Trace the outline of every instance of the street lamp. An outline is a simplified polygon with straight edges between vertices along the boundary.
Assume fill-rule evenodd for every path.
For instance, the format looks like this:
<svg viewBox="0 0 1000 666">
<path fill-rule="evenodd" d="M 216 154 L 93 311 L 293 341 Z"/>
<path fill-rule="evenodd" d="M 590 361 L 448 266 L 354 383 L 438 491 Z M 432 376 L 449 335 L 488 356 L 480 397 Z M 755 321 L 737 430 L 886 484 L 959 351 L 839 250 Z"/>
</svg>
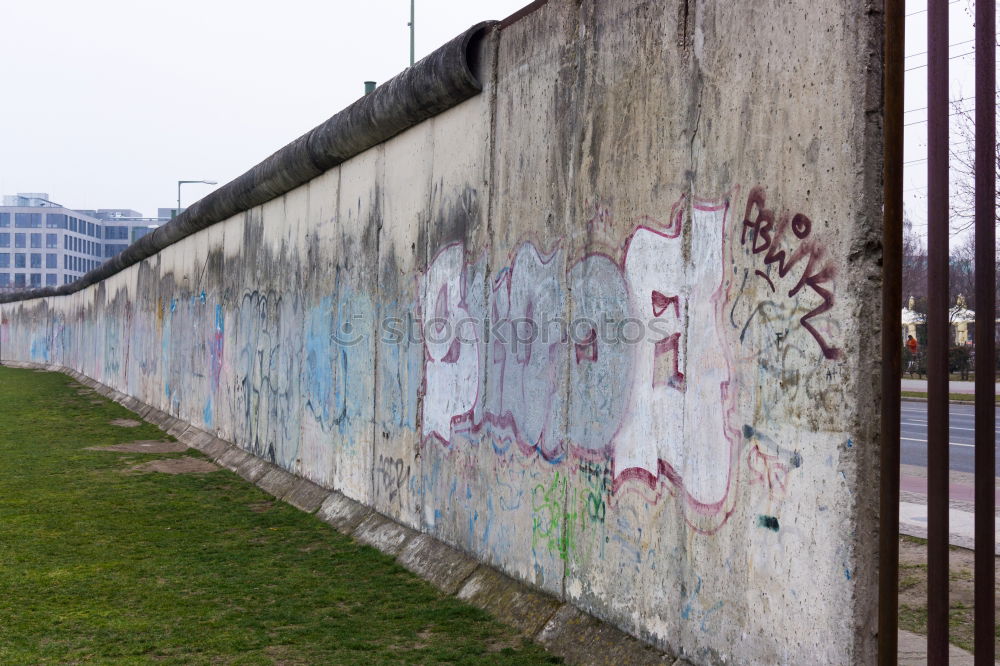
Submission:
<svg viewBox="0 0 1000 666">
<path fill-rule="evenodd" d="M 414 66 L 414 56 L 415 34 L 415 0 L 411 0 L 410 15 L 410 21 L 408 24 L 410 31 L 410 66 Z"/>
<path fill-rule="evenodd" d="M 177 209 L 176 214 L 180 215 L 181 209 L 181 187 L 183 184 L 198 183 L 213 185 L 217 184 L 217 181 L 203 180 L 180 180 L 176 183 L 178 184 L 178 188 Z"/>
</svg>

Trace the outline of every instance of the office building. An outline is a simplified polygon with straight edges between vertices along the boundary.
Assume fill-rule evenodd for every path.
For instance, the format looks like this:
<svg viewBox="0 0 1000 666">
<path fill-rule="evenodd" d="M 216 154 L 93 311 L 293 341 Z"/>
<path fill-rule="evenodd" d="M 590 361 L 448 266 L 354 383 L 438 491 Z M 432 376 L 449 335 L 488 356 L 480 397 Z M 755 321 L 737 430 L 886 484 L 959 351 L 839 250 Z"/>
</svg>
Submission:
<svg viewBox="0 0 1000 666">
<path fill-rule="evenodd" d="M 125 209 L 74 210 L 51 201 L 46 193 L 20 193 L 4 196 L 0 212 L 0 292 L 69 284 L 115 255 L 162 223 L 160 218 L 144 218 L 136 211 Z"/>
</svg>

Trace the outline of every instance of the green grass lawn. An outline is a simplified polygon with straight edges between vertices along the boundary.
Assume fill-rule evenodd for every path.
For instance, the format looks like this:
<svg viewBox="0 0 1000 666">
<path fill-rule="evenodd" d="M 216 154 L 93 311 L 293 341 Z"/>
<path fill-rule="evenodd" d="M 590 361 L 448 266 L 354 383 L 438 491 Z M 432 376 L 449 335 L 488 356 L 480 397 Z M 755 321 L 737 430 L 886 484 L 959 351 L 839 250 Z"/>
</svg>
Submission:
<svg viewBox="0 0 1000 666">
<path fill-rule="evenodd" d="M 975 402 L 975 394 L 951 393 L 949 395 L 949 400 L 968 402 L 971 404 Z M 906 398 L 906 397 L 927 399 L 927 392 L 901 391 L 901 397 Z M 1000 404 L 1000 396 L 996 396 L 994 400 Z"/>
<path fill-rule="evenodd" d="M 393 663 L 542 663 L 558 661 L 480 611 L 442 594 L 376 550 L 351 541 L 317 519 L 273 499 L 227 470 L 192 476 L 127 471 L 146 460 L 201 454 L 140 454 L 91 451 L 85 447 L 167 437 L 151 424 L 132 429 L 108 425 L 112 419 L 134 417 L 122 407 L 88 392 L 65 375 L 0 367 L 0 600 L 0 664 L 71 663 L 262 664 Z"/>
</svg>

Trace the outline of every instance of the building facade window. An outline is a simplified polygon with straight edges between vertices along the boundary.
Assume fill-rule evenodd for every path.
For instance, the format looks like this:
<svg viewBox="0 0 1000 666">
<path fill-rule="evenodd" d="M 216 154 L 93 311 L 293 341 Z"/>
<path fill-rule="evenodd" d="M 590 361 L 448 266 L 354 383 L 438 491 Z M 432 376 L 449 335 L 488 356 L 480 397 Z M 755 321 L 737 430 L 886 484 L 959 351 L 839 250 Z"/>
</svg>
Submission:
<svg viewBox="0 0 1000 666">
<path fill-rule="evenodd" d="M 46 260 L 46 269 L 58 269 L 57 256 L 55 253 L 47 253 L 45 258 Z"/>
<path fill-rule="evenodd" d="M 127 226 L 107 226 L 105 229 L 105 233 L 104 238 L 107 240 L 128 240 L 129 235 Z"/>
<path fill-rule="evenodd" d="M 10 233 L 0 233 L 0 248 L 10 248 Z"/>
<path fill-rule="evenodd" d="M 58 247 L 58 234 L 52 233 L 46 233 L 46 249 L 54 249 Z"/>
<path fill-rule="evenodd" d="M 69 217 L 69 227 L 70 231 L 77 232 L 78 228 L 78 222 L 77 218 L 73 217 Z"/>
<path fill-rule="evenodd" d="M 15 248 L 26 248 L 26 242 L 27 238 L 25 233 L 14 233 L 15 243 Z"/>
<path fill-rule="evenodd" d="M 10 277 L 9 273 L 4 272 L 0 272 L 0 287 L 10 287 Z"/>
<path fill-rule="evenodd" d="M 40 249 L 42 246 L 42 234 L 38 233 L 30 233 L 30 244 L 31 248 L 36 249 Z"/>
<path fill-rule="evenodd" d="M 10 257 L 9 253 L 0 253 L 0 268 L 10 268 Z"/>
<path fill-rule="evenodd" d="M 26 268 L 26 255 L 23 253 L 14 253 L 14 264 L 15 268 Z"/>
<path fill-rule="evenodd" d="M 42 253 L 30 253 L 30 268 L 42 268 Z"/>
<path fill-rule="evenodd" d="M 67 216 L 64 214 L 53 214 L 51 213 L 46 215 L 46 227 L 48 228 L 65 229 L 67 225 Z"/>
<path fill-rule="evenodd" d="M 26 281 L 24 273 L 14 273 L 14 287 L 22 287 L 26 286 Z"/>
<path fill-rule="evenodd" d="M 0 228 L 5 228 L 10 227 L 10 213 L 0 213 Z"/>
<path fill-rule="evenodd" d="M 42 277 L 40 273 L 31 273 L 30 276 L 30 283 L 32 287 L 40 287 L 42 282 Z"/>
<path fill-rule="evenodd" d="M 40 228 L 42 225 L 42 213 L 15 213 L 15 227 L 20 228 Z"/>
<path fill-rule="evenodd" d="M 46 273 L 45 278 L 46 286 L 57 286 L 57 275 L 53 273 Z"/>
</svg>

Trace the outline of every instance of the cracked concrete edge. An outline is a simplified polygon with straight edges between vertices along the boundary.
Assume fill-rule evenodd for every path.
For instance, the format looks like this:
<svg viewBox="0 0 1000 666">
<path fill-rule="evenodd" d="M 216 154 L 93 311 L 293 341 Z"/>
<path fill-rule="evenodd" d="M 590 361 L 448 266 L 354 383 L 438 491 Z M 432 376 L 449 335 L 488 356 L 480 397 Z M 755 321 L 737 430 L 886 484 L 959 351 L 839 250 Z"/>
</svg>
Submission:
<svg viewBox="0 0 1000 666">
<path fill-rule="evenodd" d="M 189 425 L 185 422 L 175 417 L 171 417 L 172 421 L 170 425 L 166 430 L 167 434 L 179 439 Z"/>
<path fill-rule="evenodd" d="M 287 471 L 276 466 L 272 466 L 255 482 L 258 487 L 279 500 L 286 496 L 296 483 L 299 478 Z"/>
<path fill-rule="evenodd" d="M 677 657 L 663 652 L 582 611 L 569 603 L 563 603 L 536 637 L 537 642 L 550 651 L 573 663 L 604 664 L 612 665 L 623 664 L 663 664 L 671 666 L 677 663 Z"/>
<path fill-rule="evenodd" d="M 245 480 L 258 486 L 258 481 L 273 469 L 277 469 L 274 465 L 260 458 L 247 454 L 245 458 L 241 458 L 233 471 Z"/>
<path fill-rule="evenodd" d="M 215 461 L 221 466 L 235 473 L 238 473 L 239 468 L 246 463 L 250 459 L 254 457 L 248 453 L 235 447 L 232 447 L 225 450 Z"/>
<path fill-rule="evenodd" d="M 446 594 L 455 595 L 463 584 L 479 566 L 479 562 L 429 535 L 425 533 L 419 533 L 403 546 L 396 560 L 405 568 L 430 582 Z"/>
<path fill-rule="evenodd" d="M 317 517 L 331 526 L 339 532 L 345 535 L 351 535 L 357 527 L 367 516 L 373 512 L 370 508 L 348 497 L 337 491 L 332 491 L 327 497 L 317 512 Z"/>
<path fill-rule="evenodd" d="M 239 475 L 273 496 L 301 510 L 309 512 L 338 531 L 395 558 L 400 565 L 429 582 L 443 592 L 481 609 L 571 664 L 665 664 L 671 666 L 691 666 L 690 662 L 638 639 L 570 604 L 514 579 L 430 535 L 405 526 L 336 490 L 329 490 L 281 468 L 205 431 L 133 398 L 136 409 L 127 408 L 208 457 L 221 466 Z M 111 390 L 90 378 L 67 368 L 54 369 L 91 388 Z M 28 369 L 45 368 L 41 364 L 4 362 L 4 366 Z"/>
<path fill-rule="evenodd" d="M 215 438 L 211 433 L 204 431 L 193 426 L 191 426 L 178 441 L 185 444 L 192 448 L 204 453 L 206 446 L 212 442 Z"/>
<path fill-rule="evenodd" d="M 213 460 L 216 460 L 227 451 L 230 445 L 226 442 L 214 436 L 213 439 L 200 451 Z"/>
<path fill-rule="evenodd" d="M 319 509 L 331 491 L 303 478 L 296 477 L 298 480 L 286 494 L 281 499 L 296 508 L 307 513 L 314 513 Z"/>
<path fill-rule="evenodd" d="M 394 557 L 398 556 L 408 542 L 418 534 L 415 530 L 404 526 L 385 516 L 372 511 L 356 528 L 352 535 L 354 539 L 362 543 L 373 547 L 385 553 Z"/>
</svg>

